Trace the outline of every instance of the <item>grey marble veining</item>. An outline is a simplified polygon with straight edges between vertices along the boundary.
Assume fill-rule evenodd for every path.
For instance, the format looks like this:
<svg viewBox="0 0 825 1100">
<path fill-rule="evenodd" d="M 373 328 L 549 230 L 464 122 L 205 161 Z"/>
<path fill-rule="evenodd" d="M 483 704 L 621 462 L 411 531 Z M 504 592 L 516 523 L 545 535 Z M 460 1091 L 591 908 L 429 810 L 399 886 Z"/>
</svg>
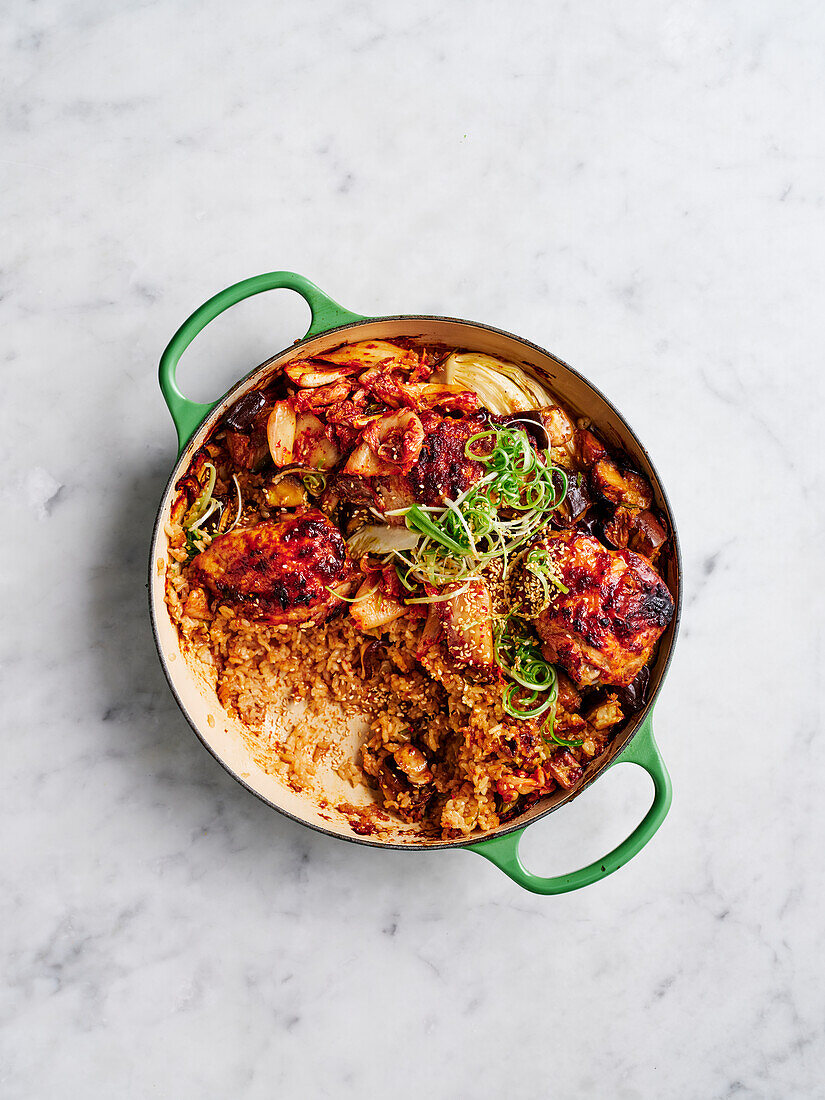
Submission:
<svg viewBox="0 0 825 1100">
<path fill-rule="evenodd" d="M 0 648 L 4 758 L 0 787 L 3 826 L 0 1093 L 4 1097 L 378 1097 L 809 1098 L 825 1096 L 822 669 L 823 455 L 825 14 L 819 5 L 744 0 L 570 4 L 293 2 L 228 6 L 210 0 L 102 5 L 86 0 L 12 1 L 2 25 L 0 314 L 3 370 L 0 574 L 5 615 Z M 686 602 L 678 653 L 657 709 L 657 733 L 674 777 L 675 803 L 663 830 L 634 862 L 596 887 L 556 899 L 533 898 L 470 853 L 392 854 L 334 842 L 280 818 L 236 786 L 198 745 L 166 689 L 148 628 L 144 572 L 154 511 L 173 459 L 173 433 L 156 387 L 155 364 L 170 334 L 197 303 L 234 280 L 275 267 L 302 271 L 350 308 L 367 313 L 432 312 L 476 318 L 527 336 L 575 365 L 614 399 L 647 444 L 668 486 L 684 543 Z M 644 775 L 618 767 L 571 807 L 529 830 L 522 851 L 536 871 L 558 872 L 603 853 L 631 829 L 650 797 Z M 287 293 L 245 302 L 194 344 L 180 369 L 183 388 L 203 401 L 304 331 L 306 308 Z"/>
</svg>

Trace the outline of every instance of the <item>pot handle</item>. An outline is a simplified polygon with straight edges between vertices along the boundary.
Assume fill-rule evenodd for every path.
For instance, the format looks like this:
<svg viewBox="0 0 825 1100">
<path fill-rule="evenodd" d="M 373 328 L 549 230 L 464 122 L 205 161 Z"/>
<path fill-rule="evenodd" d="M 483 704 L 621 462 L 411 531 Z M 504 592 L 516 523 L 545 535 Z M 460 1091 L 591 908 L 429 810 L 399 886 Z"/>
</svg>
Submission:
<svg viewBox="0 0 825 1100">
<path fill-rule="evenodd" d="M 160 359 L 159 372 L 160 387 L 176 427 L 180 453 L 196 429 L 217 402 L 203 404 L 191 401 L 183 396 L 176 383 L 176 368 L 182 354 L 197 335 L 216 317 L 230 307 L 247 298 L 271 289 L 292 289 L 305 300 L 311 311 L 311 322 L 303 340 L 344 324 L 365 320 L 363 316 L 347 310 L 339 305 L 309 280 L 298 274 L 286 271 L 266 273 L 243 280 L 219 292 L 198 308 L 181 326 L 172 338 Z"/>
<path fill-rule="evenodd" d="M 614 872 L 632 859 L 651 839 L 666 817 L 672 800 L 671 779 L 652 733 L 652 715 L 649 715 L 630 743 L 612 764 L 630 762 L 642 767 L 653 778 L 654 794 L 652 805 L 641 822 L 627 838 L 606 856 L 570 874 L 548 877 L 535 876 L 525 868 L 519 854 L 519 844 L 525 830 L 521 829 L 468 847 L 472 851 L 484 856 L 522 887 L 535 893 L 544 895 L 564 893 L 585 887 Z"/>
</svg>

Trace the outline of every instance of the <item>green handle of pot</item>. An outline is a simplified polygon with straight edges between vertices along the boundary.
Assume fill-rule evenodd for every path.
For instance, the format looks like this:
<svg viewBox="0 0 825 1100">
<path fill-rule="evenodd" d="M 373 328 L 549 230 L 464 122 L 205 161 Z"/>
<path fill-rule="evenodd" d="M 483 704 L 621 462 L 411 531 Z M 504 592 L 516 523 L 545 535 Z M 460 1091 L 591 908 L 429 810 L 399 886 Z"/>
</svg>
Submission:
<svg viewBox="0 0 825 1100">
<path fill-rule="evenodd" d="M 216 317 L 230 307 L 247 298 L 271 289 L 290 289 L 296 292 L 305 300 L 311 311 L 311 322 L 303 340 L 348 323 L 366 320 L 363 316 L 343 308 L 305 277 L 292 272 L 280 271 L 265 273 L 239 282 L 219 292 L 197 309 L 181 326 L 170 341 L 161 358 L 159 368 L 160 387 L 176 427 L 180 452 L 206 416 L 218 402 L 204 404 L 188 400 L 180 391 L 176 382 L 176 369 L 182 354 L 198 334 Z"/>
<path fill-rule="evenodd" d="M 519 885 L 532 892 L 545 895 L 563 893 L 579 889 L 606 877 L 627 863 L 648 843 L 663 822 L 671 805 L 672 791 L 670 777 L 653 735 L 652 726 L 652 715 L 649 715 L 628 746 L 610 766 L 620 763 L 630 762 L 642 767 L 653 778 L 654 788 L 653 803 L 642 821 L 624 841 L 603 858 L 569 874 L 550 877 L 537 876 L 527 870 L 521 860 L 519 850 L 523 829 L 467 847 L 489 860 Z"/>
</svg>

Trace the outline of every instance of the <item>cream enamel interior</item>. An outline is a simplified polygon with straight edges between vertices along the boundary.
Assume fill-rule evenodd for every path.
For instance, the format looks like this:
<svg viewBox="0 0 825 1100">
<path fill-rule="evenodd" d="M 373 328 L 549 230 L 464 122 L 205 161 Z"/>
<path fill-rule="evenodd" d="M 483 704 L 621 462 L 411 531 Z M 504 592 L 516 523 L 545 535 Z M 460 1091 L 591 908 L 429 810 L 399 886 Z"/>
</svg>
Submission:
<svg viewBox="0 0 825 1100">
<path fill-rule="evenodd" d="M 337 802 L 364 803 L 373 797 L 367 789 L 356 792 L 329 769 L 326 790 L 330 808 L 320 806 L 304 793 L 296 792 L 278 777 L 265 773 L 252 758 L 241 723 L 222 708 L 206 675 L 181 653 L 177 631 L 170 619 L 163 599 L 167 541 L 164 529 L 174 497 L 174 485 L 205 438 L 228 406 L 259 385 L 291 359 L 310 357 L 349 341 L 408 337 L 505 358 L 523 366 L 543 380 L 562 403 L 578 415 L 589 417 L 607 444 L 624 450 L 650 481 L 656 497 L 656 506 L 666 515 L 670 529 L 674 530 L 670 509 L 648 455 L 627 424 L 609 402 L 572 369 L 548 353 L 509 334 L 464 321 L 437 318 L 403 317 L 380 319 L 346 326 L 291 347 L 266 362 L 235 386 L 204 421 L 179 458 L 161 504 L 152 545 L 150 602 L 157 643 L 166 674 L 183 712 L 207 748 L 245 786 L 275 808 L 308 825 L 331 834 L 383 846 L 426 847 L 458 846 L 484 839 L 484 833 L 450 842 L 421 840 L 413 827 L 399 823 L 390 835 L 381 838 L 359 836 L 346 817 L 330 807 Z M 647 705 L 613 741 L 607 753 L 588 767 L 583 784 L 572 794 L 561 791 L 547 797 L 499 832 L 522 826 L 578 795 L 621 752 L 650 708 L 663 675 L 673 643 L 678 614 L 662 638 L 652 672 Z M 665 577 L 679 608 L 678 549 L 674 546 Z M 352 736 L 352 751 L 357 741 L 357 730 Z"/>
</svg>

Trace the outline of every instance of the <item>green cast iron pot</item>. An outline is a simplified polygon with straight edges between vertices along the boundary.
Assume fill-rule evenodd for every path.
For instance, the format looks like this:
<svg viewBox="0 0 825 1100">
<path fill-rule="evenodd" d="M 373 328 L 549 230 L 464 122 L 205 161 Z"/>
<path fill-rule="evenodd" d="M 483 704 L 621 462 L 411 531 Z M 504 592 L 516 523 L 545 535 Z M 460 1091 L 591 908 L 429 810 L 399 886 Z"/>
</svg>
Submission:
<svg viewBox="0 0 825 1100">
<path fill-rule="evenodd" d="M 201 742 L 237 781 L 279 812 L 331 836 L 363 844 L 407 850 L 461 847 L 487 858 L 525 889 L 541 894 L 559 894 L 586 886 L 617 870 L 641 850 L 662 824 L 671 803 L 671 781 L 652 732 L 652 711 L 673 653 L 681 605 L 681 564 L 678 541 L 669 502 L 647 452 L 615 407 L 588 381 L 556 357 L 529 342 L 498 329 L 463 320 L 426 316 L 365 317 L 342 308 L 308 280 L 291 272 L 272 272 L 247 279 L 218 293 L 193 313 L 171 340 L 160 361 L 160 386 L 178 432 L 179 454 L 162 499 L 153 535 L 149 583 L 151 616 L 160 659 L 171 688 L 183 712 Z M 360 835 L 347 814 L 334 809 L 341 802 L 354 802 L 356 795 L 330 772 L 323 802 L 291 789 L 280 777 L 266 773 L 255 761 L 252 742 L 240 723 L 219 704 L 208 673 L 183 652 L 164 602 L 164 578 L 168 549 L 165 527 L 175 495 L 174 487 L 200 445 L 230 405 L 282 369 L 286 360 L 316 356 L 340 343 L 405 336 L 490 354 L 521 364 L 548 383 L 552 392 L 578 415 L 589 417 L 606 442 L 625 451 L 652 483 L 657 507 L 664 513 L 673 534 L 666 578 L 676 602 L 676 613 L 659 646 L 651 673 L 648 704 L 628 721 L 603 756 L 587 767 L 582 784 L 573 792 L 556 791 L 525 811 L 519 818 L 490 833 L 452 841 L 432 842 L 420 837 L 413 827 L 399 824 L 395 832 L 382 838 Z M 207 324 L 225 310 L 254 294 L 285 287 L 298 293 L 308 304 L 313 318 L 305 337 L 251 372 L 217 402 L 200 405 L 185 398 L 176 385 L 176 366 L 183 352 Z M 568 874 L 541 878 L 526 869 L 519 856 L 520 838 L 528 825 L 579 796 L 601 774 L 616 763 L 632 763 L 646 770 L 653 780 L 653 802 L 640 823 L 626 839 L 604 857 Z"/>
</svg>

